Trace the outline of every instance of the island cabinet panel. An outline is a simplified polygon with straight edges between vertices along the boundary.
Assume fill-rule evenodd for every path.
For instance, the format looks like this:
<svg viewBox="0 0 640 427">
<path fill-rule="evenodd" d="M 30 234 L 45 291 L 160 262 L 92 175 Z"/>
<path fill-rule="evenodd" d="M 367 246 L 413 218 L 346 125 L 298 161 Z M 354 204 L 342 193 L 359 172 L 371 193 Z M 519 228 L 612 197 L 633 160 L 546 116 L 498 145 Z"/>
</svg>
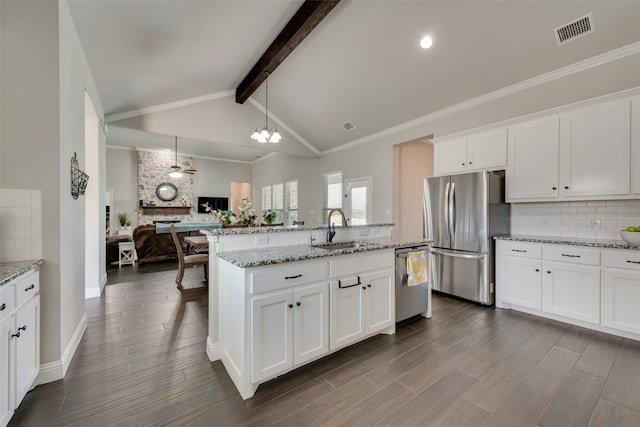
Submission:
<svg viewBox="0 0 640 427">
<path fill-rule="evenodd" d="M 338 281 L 331 282 L 331 330 L 330 347 L 332 351 L 358 341 L 365 335 L 364 322 L 363 295 L 363 283 L 356 279 L 352 279 L 353 284 L 346 283 L 342 287 L 342 282 L 348 282 L 344 278 L 339 285 Z"/>
<path fill-rule="evenodd" d="M 366 291 L 365 289 L 364 317 L 365 333 L 368 334 L 379 331 L 394 325 L 395 321 L 394 284 L 394 270 L 387 269 L 382 271 L 365 275 Z"/>
</svg>

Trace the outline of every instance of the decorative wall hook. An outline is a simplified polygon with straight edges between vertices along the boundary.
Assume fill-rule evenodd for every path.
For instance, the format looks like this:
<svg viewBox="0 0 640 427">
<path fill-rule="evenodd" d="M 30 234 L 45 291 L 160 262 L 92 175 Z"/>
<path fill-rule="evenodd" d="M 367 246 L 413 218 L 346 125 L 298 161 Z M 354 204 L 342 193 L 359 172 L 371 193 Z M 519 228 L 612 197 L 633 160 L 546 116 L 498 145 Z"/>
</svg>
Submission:
<svg viewBox="0 0 640 427">
<path fill-rule="evenodd" d="M 78 199 L 78 195 L 84 195 L 89 177 L 86 173 L 79 169 L 79 164 L 76 157 L 77 157 L 76 152 L 74 152 L 74 155 L 71 159 L 71 194 L 74 199 Z"/>
</svg>

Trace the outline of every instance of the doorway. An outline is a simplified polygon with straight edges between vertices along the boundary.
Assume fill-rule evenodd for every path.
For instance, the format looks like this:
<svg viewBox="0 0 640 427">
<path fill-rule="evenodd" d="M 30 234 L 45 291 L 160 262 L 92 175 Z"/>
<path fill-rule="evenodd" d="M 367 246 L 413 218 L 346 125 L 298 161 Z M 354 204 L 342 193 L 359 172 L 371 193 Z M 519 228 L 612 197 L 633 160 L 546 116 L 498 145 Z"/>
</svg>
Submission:
<svg viewBox="0 0 640 427">
<path fill-rule="evenodd" d="M 345 196 L 345 213 L 348 219 L 350 225 L 361 225 L 370 224 L 372 220 L 372 177 L 366 177 L 364 178 L 350 179 L 345 182 L 346 195 Z"/>
<path fill-rule="evenodd" d="M 100 222 L 103 217 L 100 204 L 99 189 L 99 136 L 100 128 L 98 115 L 88 93 L 85 91 L 84 97 L 85 111 L 85 142 L 84 147 L 86 173 L 91 177 L 88 181 L 84 198 L 85 242 L 85 298 L 99 297 L 105 282 L 100 278 L 100 249 L 105 243 L 100 241 L 100 235 L 105 226 Z"/>
<path fill-rule="evenodd" d="M 240 214 L 238 207 L 240 206 L 242 200 L 246 198 L 251 198 L 251 184 L 247 182 L 231 182 L 230 186 L 231 188 L 231 193 L 229 209 L 238 215 Z"/>
</svg>

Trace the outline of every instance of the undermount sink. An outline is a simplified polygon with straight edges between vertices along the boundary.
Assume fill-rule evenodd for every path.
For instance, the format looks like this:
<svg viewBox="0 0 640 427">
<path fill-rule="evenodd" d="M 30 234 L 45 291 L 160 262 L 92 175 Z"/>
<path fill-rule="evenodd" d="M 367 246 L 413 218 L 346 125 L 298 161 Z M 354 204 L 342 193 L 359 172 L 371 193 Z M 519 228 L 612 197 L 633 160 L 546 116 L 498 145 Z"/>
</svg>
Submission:
<svg viewBox="0 0 640 427">
<path fill-rule="evenodd" d="M 326 250 L 337 250 L 344 249 L 357 248 L 374 245 L 376 244 L 372 242 L 354 241 L 347 241 L 345 242 L 339 242 L 327 243 L 312 245 L 313 247 Z"/>
</svg>

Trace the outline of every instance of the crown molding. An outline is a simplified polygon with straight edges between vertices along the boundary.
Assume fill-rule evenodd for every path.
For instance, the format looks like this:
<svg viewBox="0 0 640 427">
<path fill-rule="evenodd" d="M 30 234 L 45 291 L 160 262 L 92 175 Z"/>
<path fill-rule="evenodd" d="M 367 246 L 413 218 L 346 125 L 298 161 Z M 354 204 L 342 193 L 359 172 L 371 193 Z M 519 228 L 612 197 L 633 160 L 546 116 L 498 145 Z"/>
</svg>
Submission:
<svg viewBox="0 0 640 427">
<path fill-rule="evenodd" d="M 139 116 L 168 110 L 180 107 L 187 106 L 207 101 L 233 96 L 235 95 L 235 90 L 229 90 L 227 91 L 190 98 L 178 101 L 171 102 L 143 108 L 126 112 L 118 113 L 105 116 L 105 121 L 108 123 L 130 118 Z"/>
<path fill-rule="evenodd" d="M 418 118 L 347 143 L 321 152 L 321 155 L 331 154 L 399 132 L 412 128 L 436 119 L 522 91 L 537 86 L 586 70 L 636 54 L 640 53 L 640 42 L 636 42 L 626 46 L 589 58 L 532 78 L 477 97 Z"/>
</svg>

